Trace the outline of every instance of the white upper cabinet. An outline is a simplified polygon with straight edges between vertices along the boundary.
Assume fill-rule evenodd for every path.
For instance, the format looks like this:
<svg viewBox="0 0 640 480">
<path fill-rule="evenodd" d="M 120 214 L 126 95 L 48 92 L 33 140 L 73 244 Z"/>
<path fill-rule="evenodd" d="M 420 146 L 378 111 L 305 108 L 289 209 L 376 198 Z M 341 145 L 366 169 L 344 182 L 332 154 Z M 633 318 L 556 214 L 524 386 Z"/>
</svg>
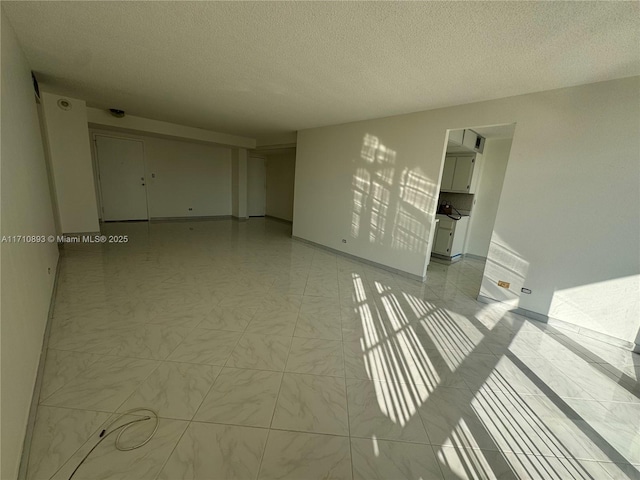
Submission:
<svg viewBox="0 0 640 480">
<path fill-rule="evenodd" d="M 440 191 L 446 192 L 463 193 L 475 193 L 476 186 L 478 182 L 477 178 L 479 170 L 476 164 L 476 156 L 472 155 L 463 155 L 455 156 L 447 155 L 445 160 Z"/>
<path fill-rule="evenodd" d="M 458 157 L 457 156 L 451 191 L 462 192 L 469 193 L 471 186 L 471 182 L 474 169 L 474 164 L 475 160 L 474 157 Z"/>
<path fill-rule="evenodd" d="M 446 156 L 445 159 L 441 185 L 441 190 L 450 191 L 452 188 L 454 179 L 454 175 L 456 166 L 456 156 Z"/>
<path fill-rule="evenodd" d="M 482 154 L 484 148 L 485 138 L 479 135 L 472 130 L 466 129 L 464 131 L 462 145 L 471 150 Z"/>
<path fill-rule="evenodd" d="M 448 142 L 452 144 L 458 145 L 462 145 L 463 141 L 464 130 L 451 130 L 449 133 Z"/>
</svg>

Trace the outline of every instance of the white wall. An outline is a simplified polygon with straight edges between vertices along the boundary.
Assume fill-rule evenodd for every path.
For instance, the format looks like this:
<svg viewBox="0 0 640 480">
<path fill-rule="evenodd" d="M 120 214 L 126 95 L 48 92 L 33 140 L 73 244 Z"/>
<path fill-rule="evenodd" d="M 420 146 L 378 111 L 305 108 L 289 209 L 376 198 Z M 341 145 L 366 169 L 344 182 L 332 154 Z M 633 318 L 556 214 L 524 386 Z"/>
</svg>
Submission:
<svg viewBox="0 0 640 480">
<path fill-rule="evenodd" d="M 252 217 L 264 217 L 266 213 L 266 160 L 263 156 L 255 155 L 249 155 L 247 161 L 247 216 Z"/>
<path fill-rule="evenodd" d="M 297 138 L 293 235 L 419 276 L 425 274 L 428 237 L 437 202 L 439 177 L 443 157 L 446 126 L 434 135 L 428 135 L 429 128 L 419 115 L 413 114 L 300 131 Z"/>
<path fill-rule="evenodd" d="M 636 207 L 640 204 L 640 161 L 637 141 L 640 113 L 640 77 L 630 78 L 418 113 L 301 131 L 298 135 L 293 235 L 418 275 L 424 273 L 427 235 L 431 228 L 442 167 L 446 130 L 517 123 L 490 249 L 481 294 L 502 301 L 512 301 L 522 307 L 621 339 L 633 341 L 640 327 L 640 307 L 638 303 L 640 222 Z M 511 281 L 511 291 L 496 287 L 497 279 Z M 375 213 L 386 202 L 385 223 Z M 534 293 L 520 296 L 520 286 L 525 285 Z M 611 199 L 623 208 L 611 209 Z M 378 222 L 377 227 L 371 227 L 372 218 Z M 615 288 L 593 288 L 612 284 Z"/>
<path fill-rule="evenodd" d="M 510 151 L 512 139 L 488 139 L 485 144 L 482 161 L 482 167 L 480 181 L 474 197 L 475 204 L 470 219 L 469 231 L 465 253 L 486 257 L 488 252 L 499 203 Z"/>
<path fill-rule="evenodd" d="M 118 137 L 139 139 L 144 142 L 146 181 L 148 191 L 149 211 L 151 218 L 231 215 L 231 149 L 210 144 L 173 140 L 144 135 L 136 135 L 91 128 L 90 133 L 92 140 L 94 133 Z"/>
<path fill-rule="evenodd" d="M 239 148 L 232 150 L 231 157 L 232 172 L 231 175 L 232 201 L 232 216 L 240 219 L 244 219 L 248 218 L 247 209 L 247 169 L 248 153 L 246 149 Z"/>
<path fill-rule="evenodd" d="M 49 156 L 52 168 L 60 227 L 63 233 L 99 232 L 98 209 L 95 196 L 94 179 L 88 133 L 86 106 L 84 101 L 43 92 L 41 96 L 45 128 L 48 141 Z M 58 107 L 57 102 L 63 98 L 70 102 L 72 109 L 65 111 Z"/>
<path fill-rule="evenodd" d="M 145 139 L 145 153 L 148 171 L 147 177 L 149 189 L 149 209 L 151 217 L 214 216 L 231 215 L 231 149 L 210 145 L 160 139 L 150 137 Z M 151 173 L 155 174 L 155 178 L 151 178 Z M 193 210 L 189 211 L 190 206 Z"/>
<path fill-rule="evenodd" d="M 27 421 L 42 345 L 57 263 L 58 252 L 56 243 L 2 243 L 1 248 L 1 289 L 2 293 L 1 314 L 2 319 L 1 350 L 1 457 L 0 478 L 9 480 L 17 477 Z M 1 20 L 1 137 L 1 235 L 55 235 L 55 230 L 45 162 L 29 67 L 16 39 L 12 28 L 2 11 Z"/>
<path fill-rule="evenodd" d="M 270 154 L 266 156 L 266 215 L 290 221 L 293 221 L 293 208 L 295 176 L 295 149 L 290 149 L 292 151 L 278 154 Z"/>
<path fill-rule="evenodd" d="M 52 205 L 53 215 L 56 235 L 62 234 L 62 231 L 60 223 L 60 217 L 57 202 L 57 197 L 54 178 L 53 168 L 50 155 L 50 147 L 49 147 L 43 110 L 41 102 L 37 102 L 37 110 L 40 129 L 40 133 L 42 140 L 45 160 L 50 194 Z"/>
<path fill-rule="evenodd" d="M 221 215 L 231 215 L 231 149 L 218 146 L 176 141 L 145 137 L 145 159 L 147 163 L 147 177 L 149 189 L 149 212 L 152 218 L 165 217 L 212 216 Z M 156 174 L 154 179 L 150 174 Z M 194 209 L 189 212 L 189 207 Z"/>
</svg>

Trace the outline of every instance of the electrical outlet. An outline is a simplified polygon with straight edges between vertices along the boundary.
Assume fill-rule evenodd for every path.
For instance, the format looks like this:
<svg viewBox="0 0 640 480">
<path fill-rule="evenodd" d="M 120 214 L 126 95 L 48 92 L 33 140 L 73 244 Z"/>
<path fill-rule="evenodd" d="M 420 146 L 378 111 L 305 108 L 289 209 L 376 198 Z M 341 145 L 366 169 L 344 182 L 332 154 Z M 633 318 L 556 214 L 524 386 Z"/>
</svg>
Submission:
<svg viewBox="0 0 640 480">
<path fill-rule="evenodd" d="M 346 239 L 342 239 L 342 243 L 345 243 L 346 245 L 347 241 Z"/>
<path fill-rule="evenodd" d="M 526 288 L 522 287 L 524 288 L 521 288 L 521 292 L 526 294 L 530 294 L 532 293 L 531 289 Z"/>
<path fill-rule="evenodd" d="M 498 281 L 498 286 L 504 288 L 508 289 L 510 287 L 510 283 L 508 282 L 502 281 Z"/>
<path fill-rule="evenodd" d="M 189 211 L 193 211 L 193 208 L 191 207 L 188 208 Z"/>
</svg>

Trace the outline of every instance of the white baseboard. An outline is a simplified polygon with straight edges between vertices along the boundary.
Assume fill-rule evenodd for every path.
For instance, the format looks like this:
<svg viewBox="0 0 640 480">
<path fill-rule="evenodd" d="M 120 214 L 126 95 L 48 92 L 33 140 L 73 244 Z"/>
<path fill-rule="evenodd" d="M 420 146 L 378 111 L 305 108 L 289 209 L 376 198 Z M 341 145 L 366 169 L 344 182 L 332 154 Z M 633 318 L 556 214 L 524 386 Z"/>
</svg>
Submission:
<svg viewBox="0 0 640 480">
<path fill-rule="evenodd" d="M 37 410 L 41 393 L 49 341 L 51 329 L 51 325 L 54 311 L 56 294 L 57 292 L 62 252 L 60 252 L 58 258 L 50 302 L 41 351 L 32 398 L 27 419 L 27 423 L 18 472 L 18 480 L 26 480 L 28 464 L 36 418 Z"/>
<path fill-rule="evenodd" d="M 397 274 L 416 281 L 422 282 L 426 282 L 426 277 L 421 277 L 417 275 L 406 272 L 372 261 L 347 253 L 329 247 L 303 238 L 292 235 L 292 239 L 305 243 L 344 257 L 378 268 Z"/>
<path fill-rule="evenodd" d="M 516 307 L 509 310 L 533 320 L 537 321 L 566 330 L 612 345 L 635 352 L 640 353 L 640 345 L 611 336 L 552 317 L 532 311 L 518 307 Z M 478 295 L 477 300 L 483 303 L 497 303 L 505 305 L 505 303 L 482 295 Z"/>
</svg>

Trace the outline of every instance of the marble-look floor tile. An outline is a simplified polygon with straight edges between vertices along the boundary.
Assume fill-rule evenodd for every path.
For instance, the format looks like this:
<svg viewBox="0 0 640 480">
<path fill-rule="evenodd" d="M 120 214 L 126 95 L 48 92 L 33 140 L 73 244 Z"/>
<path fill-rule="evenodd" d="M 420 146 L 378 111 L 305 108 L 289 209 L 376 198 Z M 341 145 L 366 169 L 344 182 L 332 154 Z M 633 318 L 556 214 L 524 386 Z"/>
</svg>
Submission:
<svg viewBox="0 0 640 480">
<path fill-rule="evenodd" d="M 190 330 L 196 327 L 206 318 L 206 314 L 201 312 L 193 312 L 189 313 L 185 312 L 184 313 L 164 314 L 159 314 L 151 315 L 145 314 L 146 318 L 145 323 L 149 325 L 159 325 L 171 327 L 182 327 Z"/>
<path fill-rule="evenodd" d="M 586 362 L 574 363 L 567 362 L 562 369 L 563 373 L 569 377 L 577 385 L 588 392 L 594 399 L 606 402 L 617 402 L 636 403 L 640 401 L 640 388 L 632 388 L 620 383 L 617 377 L 610 375 L 609 371 L 605 369 L 607 373 L 600 371 L 600 365 L 596 364 L 590 364 Z"/>
<path fill-rule="evenodd" d="M 506 457 L 502 452 L 494 451 L 443 446 L 434 446 L 433 448 L 442 473 L 446 480 L 516 480 L 520 478 L 532 479 L 530 475 L 517 478 L 512 465 L 512 459 Z M 549 457 L 539 457 L 543 462 Z"/>
<path fill-rule="evenodd" d="M 303 299 L 302 295 L 290 294 L 279 294 L 271 294 L 264 298 L 258 305 L 258 312 L 263 312 L 267 313 L 272 312 L 280 312 L 299 313 L 299 312 Z"/>
<path fill-rule="evenodd" d="M 350 433 L 354 437 L 375 438 L 428 444 L 429 440 L 418 412 L 419 408 L 428 397 L 427 388 L 421 385 L 397 384 L 365 380 L 347 379 L 347 393 Z"/>
<path fill-rule="evenodd" d="M 302 480 L 328 479 L 337 480 L 351 480 L 351 464 L 349 439 L 345 437 L 304 433 L 270 430 L 259 476 L 259 480 Z"/>
<path fill-rule="evenodd" d="M 246 370 L 231 368 L 224 368 L 216 380 L 199 409 L 194 419 L 195 421 L 263 427 L 270 426 L 282 377 L 282 373 L 259 370 Z"/>
<path fill-rule="evenodd" d="M 45 405 L 84 409 L 89 409 L 105 411 L 114 411 L 135 389 L 140 383 L 144 381 L 159 364 L 155 361 L 129 358 L 111 357 L 103 357 L 92 364 L 75 378 L 66 384 L 41 403 Z"/>
<path fill-rule="evenodd" d="M 282 336 L 245 333 L 240 340 L 228 359 L 226 365 L 230 367 L 279 371 L 283 371 L 285 366 L 291 343 L 291 338 Z"/>
<path fill-rule="evenodd" d="M 40 395 L 41 400 L 45 399 L 68 382 L 75 378 L 90 365 L 101 357 L 100 356 L 88 353 L 48 349 L 46 359 Z"/>
<path fill-rule="evenodd" d="M 440 464 L 445 479 L 478 479 L 505 480 L 526 479 L 537 480 L 558 479 L 606 480 L 610 478 L 597 462 L 581 461 L 571 458 L 563 458 L 517 454 L 475 449 L 468 449 L 449 447 L 435 447 L 435 452 Z"/>
<path fill-rule="evenodd" d="M 484 425 L 479 420 L 471 406 L 473 394 L 467 390 L 441 387 L 435 390 L 421 406 L 419 412 L 431 444 L 436 445 L 446 445 L 464 448 L 485 448 L 491 450 L 498 449 Z"/>
<path fill-rule="evenodd" d="M 271 288 L 271 292 L 279 294 L 286 294 L 303 295 L 305 290 L 307 279 L 305 278 L 295 279 L 297 278 L 282 278 L 275 281 Z"/>
<path fill-rule="evenodd" d="M 602 462 L 599 464 L 613 480 L 640 480 L 640 466 L 636 466 L 629 464 L 621 464 L 606 462 Z"/>
<path fill-rule="evenodd" d="M 443 477 L 431 446 L 382 440 L 371 438 L 365 439 L 351 438 L 351 447 L 354 479 L 371 480 L 378 479 L 382 480 L 395 479 L 442 479 Z"/>
<path fill-rule="evenodd" d="M 294 335 L 298 337 L 311 338 L 321 338 L 337 340 L 342 340 L 342 331 L 341 308 L 338 300 L 336 299 L 317 297 L 304 297 L 300 309 L 299 316 Z"/>
<path fill-rule="evenodd" d="M 28 480 L 50 479 L 56 472 L 87 440 L 109 417 L 109 413 L 54 407 L 40 406 L 38 409 L 29 458 L 27 476 Z"/>
<path fill-rule="evenodd" d="M 371 347 L 364 346 L 364 341 L 354 342 L 344 342 L 345 373 L 347 378 L 367 379 L 383 381 L 394 383 L 406 383 L 424 385 L 432 389 L 442 386 L 467 389 L 468 388 L 462 377 L 458 372 L 454 372 L 446 359 L 428 352 L 420 351 L 407 345 L 403 340 L 392 338 Z"/>
<path fill-rule="evenodd" d="M 154 480 L 175 446 L 187 427 L 188 422 L 161 418 L 156 432 L 147 444 L 137 449 L 124 452 L 116 449 L 114 435 L 105 439 L 89 456 L 76 472 L 73 480 L 127 480 L 131 479 L 142 480 Z M 52 480 L 67 480 L 75 468 L 89 451 L 100 439 L 97 432 L 83 445 L 57 473 Z M 150 434 L 154 427 L 154 422 L 150 420 L 133 425 L 123 434 L 122 441 L 124 446 L 139 444 Z M 119 420 L 114 427 L 137 417 L 129 415 Z"/>
<path fill-rule="evenodd" d="M 563 373 L 545 358 L 522 358 L 518 357 L 510 360 L 521 368 L 522 373 L 528 377 L 527 389 L 533 394 L 538 395 L 545 395 L 552 390 L 554 394 L 564 398 L 593 399 L 593 397 L 588 391 L 577 384 L 569 377 Z"/>
<path fill-rule="evenodd" d="M 164 360 L 184 339 L 188 334 L 190 329 L 182 327 L 177 327 L 149 324 L 145 324 L 132 327 L 119 333 L 117 344 L 111 352 L 112 355 L 125 357 L 144 358 L 160 360 Z"/>
<path fill-rule="evenodd" d="M 640 403 L 640 366 L 615 367 L 615 366 L 608 364 L 599 364 L 606 371 L 609 378 L 617 382 L 620 388 L 624 389 L 633 394 L 637 397 Z"/>
<path fill-rule="evenodd" d="M 339 435 L 348 435 L 348 424 L 346 394 L 344 379 L 335 377 L 295 374 L 285 373 L 282 382 L 271 428 L 278 429 L 332 434 Z"/>
<path fill-rule="evenodd" d="M 258 311 L 253 318 L 247 327 L 246 332 L 251 333 L 270 335 L 293 336 L 298 317 L 297 311 L 281 310 L 273 310 L 271 311 Z"/>
<path fill-rule="evenodd" d="M 637 432 L 628 424 L 611 424 L 563 418 L 545 421 L 546 428 L 552 432 L 559 445 L 557 456 L 561 456 L 581 460 L 590 460 L 606 462 L 614 460 L 620 462 L 633 461 L 635 451 L 636 463 L 640 464 L 638 453 L 640 449 L 640 438 Z"/>
<path fill-rule="evenodd" d="M 291 347 L 285 371 L 295 373 L 336 376 L 344 376 L 344 364 L 342 343 L 339 341 L 316 339 L 294 338 Z"/>
<path fill-rule="evenodd" d="M 190 333 L 176 348 L 169 356 L 166 360 L 179 362 L 209 364 L 210 365 L 224 365 L 241 337 L 241 333 L 224 331 L 204 329 L 197 328 Z"/>
<path fill-rule="evenodd" d="M 258 308 L 250 307 L 214 307 L 197 327 L 202 328 L 208 328 L 216 330 L 224 330 L 240 332 L 244 331 L 256 312 Z"/>
<path fill-rule="evenodd" d="M 300 312 L 293 336 L 307 338 L 316 338 L 334 340 L 342 340 L 342 325 L 341 321 L 338 317 L 330 315 L 326 316 L 318 315 L 307 315 Z"/>
<path fill-rule="evenodd" d="M 481 389 L 475 394 L 470 406 L 474 416 L 466 415 L 464 419 L 469 429 L 468 436 L 472 433 L 473 427 L 477 421 L 482 425 L 483 431 L 477 425 L 475 436 L 481 448 L 531 455 L 542 455 L 591 460 L 599 459 L 591 457 L 596 451 L 590 441 L 585 442 L 589 432 L 580 428 L 572 432 L 568 427 L 575 427 L 578 420 L 572 419 L 565 424 L 562 420 L 547 417 L 536 407 L 528 408 L 528 398 L 513 392 L 498 391 L 487 389 Z M 605 444 L 599 446 L 612 454 L 612 452 Z M 490 436 L 491 442 L 484 436 L 485 432 Z"/>
<path fill-rule="evenodd" d="M 222 367 L 216 366 L 170 362 L 162 362 L 158 367 L 135 391 L 117 411 L 123 412 L 135 408 L 150 408 L 156 411 L 160 417 L 189 420 L 192 419 L 205 396 L 214 382 Z"/>
<path fill-rule="evenodd" d="M 159 475 L 158 480 L 237 480 L 256 479 L 266 442 L 268 430 L 249 427 L 244 427 L 193 422 L 191 423 Z"/>
<path fill-rule="evenodd" d="M 58 350 L 83 352 L 101 355 L 108 355 L 119 344 L 121 332 L 126 332 L 131 330 L 132 326 L 121 322 L 106 322 L 97 324 L 91 323 L 82 324 L 78 326 L 57 327 L 53 324 L 49 343 L 49 347 Z"/>
<path fill-rule="evenodd" d="M 539 456 L 505 453 L 504 457 L 509 463 L 516 478 L 529 478 L 533 480 L 539 480 L 556 479 L 561 480 L 568 479 L 591 480 L 611 480 L 609 475 L 598 462 L 582 461 L 571 458 L 543 457 Z M 503 478 L 515 478 L 506 476 Z"/>
<path fill-rule="evenodd" d="M 224 307 L 238 307 L 247 306 L 256 307 L 269 296 L 266 292 L 256 292 L 247 287 L 236 286 L 236 287 L 229 291 L 219 294 L 219 306 Z"/>
<path fill-rule="evenodd" d="M 325 297 L 330 298 L 339 298 L 339 290 L 338 283 L 334 276 L 333 279 L 322 277 L 310 277 L 307 281 L 303 296 Z"/>
<path fill-rule="evenodd" d="M 600 402 L 599 403 L 603 406 L 607 413 L 606 420 L 618 423 L 623 423 L 628 422 L 632 424 L 640 425 L 640 403 L 601 402 Z"/>
<path fill-rule="evenodd" d="M 596 431 L 598 435 L 593 442 L 596 446 L 605 446 L 600 450 L 614 450 L 617 454 L 608 453 L 608 457 L 619 463 L 628 462 L 640 467 L 640 430 L 637 425 L 627 422 L 624 423 L 615 421 L 605 420 L 601 421 L 592 421 L 587 423 L 591 428 Z M 587 424 L 581 429 L 588 436 Z M 591 433 L 591 437 L 595 436 Z"/>
<path fill-rule="evenodd" d="M 205 315 L 215 306 L 216 302 L 211 296 L 198 292 L 187 283 L 185 288 L 182 282 L 174 283 L 165 282 L 154 289 L 154 297 L 147 304 L 146 321 L 150 323 L 165 323 L 165 319 L 170 318 L 183 318 L 187 316 L 195 318 Z"/>
</svg>

